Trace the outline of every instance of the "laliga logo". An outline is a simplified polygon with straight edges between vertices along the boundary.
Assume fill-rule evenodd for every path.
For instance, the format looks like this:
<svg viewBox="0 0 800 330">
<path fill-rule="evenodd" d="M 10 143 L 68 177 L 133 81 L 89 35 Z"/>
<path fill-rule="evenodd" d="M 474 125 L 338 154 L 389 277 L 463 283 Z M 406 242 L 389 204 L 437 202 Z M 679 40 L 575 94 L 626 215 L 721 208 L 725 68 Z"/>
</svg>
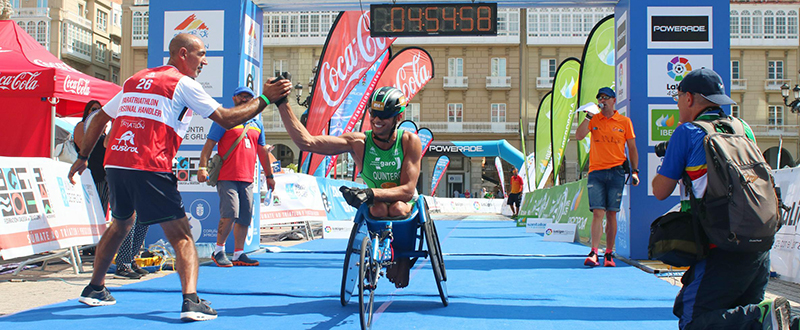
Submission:
<svg viewBox="0 0 800 330">
<path fill-rule="evenodd" d="M 324 230 L 326 234 L 327 233 L 331 233 L 332 231 L 332 227 L 330 226 L 325 226 Z"/>
<path fill-rule="evenodd" d="M 5 90 L 9 90 L 30 91 L 34 90 L 39 86 L 37 78 L 42 72 L 22 72 L 14 76 L 9 75 L 7 76 L 0 76 L 0 89 Z"/>
<path fill-rule="evenodd" d="M 545 231 L 545 235 L 551 235 L 553 234 L 553 230 L 552 229 L 548 229 Z"/>
<path fill-rule="evenodd" d="M 692 71 L 692 67 L 688 59 L 683 57 L 677 56 L 670 60 L 667 64 L 667 74 L 676 82 L 682 81 L 684 77 L 688 72 Z"/>
<path fill-rule="evenodd" d="M 481 208 L 481 206 L 479 202 L 477 201 L 473 203 L 473 208 L 476 210 L 480 210 Z"/>
<path fill-rule="evenodd" d="M 367 11 L 359 17 L 358 25 L 357 36 L 350 41 L 339 56 L 334 59 L 334 64 L 327 61 L 322 63 L 321 68 L 319 81 L 323 98 L 326 103 L 331 107 L 335 106 L 341 102 L 343 98 L 347 96 L 345 92 L 348 86 L 353 82 L 357 82 L 364 71 L 368 70 L 368 67 L 355 68 L 358 65 L 374 61 L 377 57 L 381 55 L 386 48 L 386 38 L 371 38 L 369 34 L 369 13 Z"/>
<path fill-rule="evenodd" d="M 76 80 L 72 79 L 70 75 L 67 75 L 65 78 L 63 87 L 65 91 L 70 92 L 75 94 L 88 96 L 90 93 L 89 80 L 82 78 Z"/>
<path fill-rule="evenodd" d="M 424 81 L 431 79 L 431 72 L 426 65 L 420 65 L 421 54 L 415 54 L 412 58 L 411 62 L 406 63 L 399 68 L 396 74 L 396 80 L 394 86 L 402 91 L 404 95 L 415 95 L 424 85 Z M 411 67 L 413 75 L 407 78 L 406 67 Z"/>
</svg>

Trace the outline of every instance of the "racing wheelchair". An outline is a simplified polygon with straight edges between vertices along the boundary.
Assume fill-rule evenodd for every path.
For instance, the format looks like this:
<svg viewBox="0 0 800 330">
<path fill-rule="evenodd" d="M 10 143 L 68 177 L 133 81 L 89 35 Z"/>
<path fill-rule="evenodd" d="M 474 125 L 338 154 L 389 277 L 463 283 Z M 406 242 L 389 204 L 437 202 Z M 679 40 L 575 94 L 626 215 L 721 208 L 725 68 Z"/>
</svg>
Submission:
<svg viewBox="0 0 800 330">
<path fill-rule="evenodd" d="M 446 285 L 446 273 L 440 245 L 434 222 L 430 217 L 425 199 L 420 194 L 408 216 L 401 219 L 373 219 L 369 212 L 369 206 L 365 203 L 360 206 L 354 218 L 354 225 L 347 245 L 343 270 L 340 298 L 342 306 L 346 306 L 356 289 L 359 299 L 359 310 L 361 329 L 369 329 L 372 323 L 374 295 L 379 279 L 384 274 L 384 268 L 393 264 L 396 258 L 411 257 L 411 268 L 419 258 L 426 258 L 430 260 L 441 301 L 446 307 L 449 303 Z"/>
</svg>

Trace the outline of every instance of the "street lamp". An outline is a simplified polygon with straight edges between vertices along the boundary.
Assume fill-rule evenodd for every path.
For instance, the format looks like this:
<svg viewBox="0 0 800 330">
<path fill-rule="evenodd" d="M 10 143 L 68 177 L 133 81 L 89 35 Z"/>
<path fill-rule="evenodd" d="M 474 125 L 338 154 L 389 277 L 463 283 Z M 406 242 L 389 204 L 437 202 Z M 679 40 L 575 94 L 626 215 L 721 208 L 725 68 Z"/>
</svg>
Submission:
<svg viewBox="0 0 800 330">
<path fill-rule="evenodd" d="M 790 88 L 788 84 L 784 83 L 781 87 L 781 94 L 784 100 L 784 104 L 789 107 L 793 113 L 800 113 L 800 85 L 796 84 L 794 88 L 792 88 L 794 100 L 790 102 L 788 100 Z"/>
</svg>

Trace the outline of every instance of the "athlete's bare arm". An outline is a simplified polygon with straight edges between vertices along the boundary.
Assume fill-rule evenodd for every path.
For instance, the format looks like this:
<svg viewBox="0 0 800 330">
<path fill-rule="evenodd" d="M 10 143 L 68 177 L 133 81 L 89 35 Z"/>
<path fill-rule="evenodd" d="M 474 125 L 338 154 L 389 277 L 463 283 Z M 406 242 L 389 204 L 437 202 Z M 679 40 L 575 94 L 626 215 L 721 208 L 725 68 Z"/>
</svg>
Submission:
<svg viewBox="0 0 800 330">
<path fill-rule="evenodd" d="M 250 101 L 231 108 L 220 107 L 208 117 L 227 130 L 245 122 L 264 110 L 268 104 L 259 97 L 256 97 Z M 287 96 L 290 92 L 292 86 L 290 80 L 281 80 L 274 83 L 270 82 L 275 78 L 270 78 L 263 84 L 263 94 L 272 102 Z"/>
<path fill-rule="evenodd" d="M 293 112 L 288 104 L 287 102 L 278 108 L 280 115 L 288 134 L 296 145 L 303 151 L 311 152 L 324 155 L 336 155 L 348 152 L 357 156 L 354 151 L 359 144 L 363 146 L 365 135 L 359 132 L 351 132 L 336 136 L 321 135 L 317 136 L 310 134 Z M 360 161 L 360 157 L 357 157 L 356 161 Z"/>
</svg>

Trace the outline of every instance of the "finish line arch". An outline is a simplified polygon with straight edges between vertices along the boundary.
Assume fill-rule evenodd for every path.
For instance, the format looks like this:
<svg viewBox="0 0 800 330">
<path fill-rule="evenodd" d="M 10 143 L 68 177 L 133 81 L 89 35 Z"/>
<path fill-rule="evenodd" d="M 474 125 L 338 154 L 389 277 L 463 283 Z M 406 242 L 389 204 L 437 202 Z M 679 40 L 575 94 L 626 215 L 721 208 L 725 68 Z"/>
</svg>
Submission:
<svg viewBox="0 0 800 330">
<path fill-rule="evenodd" d="M 425 157 L 438 157 L 443 154 L 460 154 L 466 157 L 499 157 L 519 169 L 524 165 L 525 157 L 522 152 L 517 149 L 506 140 L 501 140 L 479 141 L 433 141 L 425 154 Z"/>
</svg>

